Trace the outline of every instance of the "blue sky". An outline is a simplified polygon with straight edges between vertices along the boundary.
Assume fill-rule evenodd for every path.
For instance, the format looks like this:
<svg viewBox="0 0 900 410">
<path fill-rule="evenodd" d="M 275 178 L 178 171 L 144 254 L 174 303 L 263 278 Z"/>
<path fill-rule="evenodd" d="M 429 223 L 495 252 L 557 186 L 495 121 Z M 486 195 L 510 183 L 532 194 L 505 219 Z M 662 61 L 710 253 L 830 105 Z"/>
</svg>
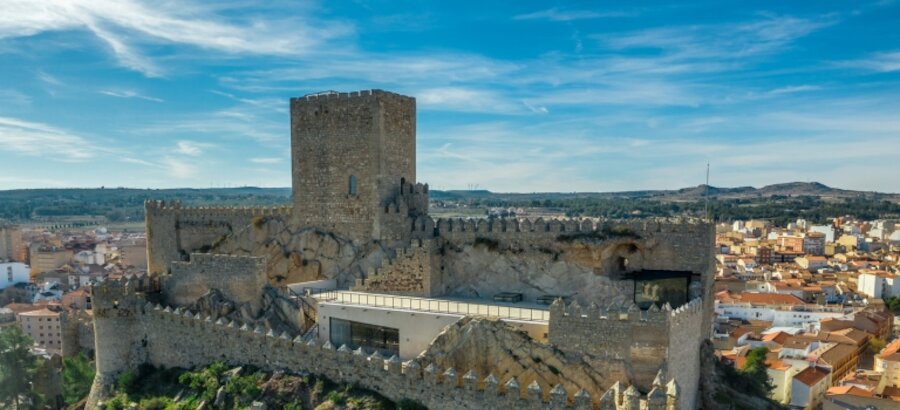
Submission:
<svg viewBox="0 0 900 410">
<path fill-rule="evenodd" d="M 438 189 L 483 188 L 502 192 L 593 191 L 678 188 L 703 183 L 706 161 L 711 162 L 713 186 L 763 185 L 791 181 L 817 181 L 843 188 L 900 192 L 900 5 L 896 2 L 726 2 L 510 2 L 368 1 L 342 2 L 246 1 L 0 0 L 0 188 L 126 186 L 131 187 L 290 186 L 288 98 L 318 91 L 382 88 L 418 98 L 418 179 Z"/>
</svg>

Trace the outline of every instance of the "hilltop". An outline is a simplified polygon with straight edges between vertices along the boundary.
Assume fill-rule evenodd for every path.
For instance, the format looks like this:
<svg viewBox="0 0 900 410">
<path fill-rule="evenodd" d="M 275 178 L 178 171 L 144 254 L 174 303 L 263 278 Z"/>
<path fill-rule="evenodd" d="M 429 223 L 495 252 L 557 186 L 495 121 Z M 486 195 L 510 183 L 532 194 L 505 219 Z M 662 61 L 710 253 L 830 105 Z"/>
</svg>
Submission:
<svg viewBox="0 0 900 410">
<path fill-rule="evenodd" d="M 497 193 L 486 190 L 463 190 L 431 191 L 431 199 L 452 200 L 484 199 L 523 200 L 610 198 L 652 199 L 662 201 L 687 201 L 703 199 L 707 194 L 707 185 L 701 185 L 673 190 L 649 190 L 606 192 L 540 193 Z M 818 182 L 789 182 L 764 186 L 759 188 L 749 186 L 735 187 L 724 187 L 708 186 L 708 196 L 720 199 L 753 199 L 760 198 L 809 196 L 824 199 L 855 198 L 874 198 L 900 201 L 900 194 L 848 190 L 830 187 Z"/>
<path fill-rule="evenodd" d="M 830 187 L 817 182 L 789 182 L 760 187 L 719 187 L 702 185 L 673 190 L 648 190 L 613 192 L 589 192 L 499 193 L 486 190 L 431 190 L 429 194 L 437 212 L 443 207 L 464 207 L 470 216 L 484 215 L 490 207 L 523 207 L 573 216 L 591 216 L 617 218 L 649 216 L 703 215 L 708 192 L 711 214 L 720 220 L 762 218 L 806 218 L 818 220 L 839 215 L 850 214 L 873 219 L 900 216 L 900 194 L 848 190 Z M 179 200 L 186 206 L 228 206 L 287 205 L 291 203 L 291 188 L 238 187 L 234 188 L 207 188 L 147 189 L 125 188 L 61 188 L 0 191 L 0 218 L 22 222 L 64 222 L 73 225 L 92 225 L 108 222 L 126 222 L 134 224 L 144 221 L 144 200 Z"/>
</svg>

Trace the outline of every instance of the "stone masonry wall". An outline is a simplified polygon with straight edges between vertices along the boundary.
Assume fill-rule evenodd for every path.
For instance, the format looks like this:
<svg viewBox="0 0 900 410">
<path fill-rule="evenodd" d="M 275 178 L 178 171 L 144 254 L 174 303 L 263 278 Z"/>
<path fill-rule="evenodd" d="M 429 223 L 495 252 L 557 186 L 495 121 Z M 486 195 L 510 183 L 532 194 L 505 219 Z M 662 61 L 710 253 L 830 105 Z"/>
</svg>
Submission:
<svg viewBox="0 0 900 410">
<path fill-rule="evenodd" d="M 269 371 L 282 370 L 323 375 L 336 382 L 354 384 L 377 391 L 396 402 L 407 397 L 434 409 L 482 409 L 486 408 L 561 409 L 572 407 L 580 409 L 647 410 L 671 410 L 677 408 L 677 388 L 674 381 L 665 386 L 661 380 L 645 398 L 632 387 L 626 390 L 618 384 L 598 398 L 592 398 L 585 391 L 571 392 L 559 385 L 552 388 L 534 383 L 523 389 L 514 378 L 503 382 L 492 375 L 481 375 L 470 372 L 462 374 L 454 369 L 440 369 L 433 365 L 411 361 L 403 363 L 396 357 L 386 358 L 360 350 L 351 351 L 344 346 L 338 349 L 328 343 L 319 346 L 315 341 L 305 343 L 286 334 L 278 335 L 261 328 L 254 329 L 211 317 L 204 317 L 181 309 L 163 308 L 159 305 L 133 303 L 131 316 L 139 318 L 124 337 L 136 348 L 116 351 L 129 356 L 121 363 L 130 363 L 111 373 L 99 374 L 91 395 L 93 401 L 88 405 L 95 405 L 102 400 L 104 390 L 118 373 L 143 362 L 165 367 L 190 367 L 208 365 L 218 360 L 233 365 L 253 365 Z"/>
<path fill-rule="evenodd" d="M 427 235 L 429 226 L 435 226 L 434 235 L 457 245 L 472 243 L 479 237 L 497 241 L 499 249 L 558 245 L 562 242 L 598 242 L 617 239 L 638 242 L 651 242 L 662 245 L 659 252 L 665 251 L 667 257 L 642 259 L 644 269 L 682 270 L 705 274 L 711 267 L 709 259 L 713 237 L 712 225 L 694 220 L 678 220 L 650 219 L 595 222 L 589 219 L 545 220 L 540 218 L 533 220 L 500 219 L 496 220 L 480 219 L 439 219 L 430 224 L 422 219 L 414 223 L 413 237 Z"/>
<path fill-rule="evenodd" d="M 190 262 L 172 262 L 171 274 L 162 276 L 162 287 L 168 303 L 179 305 L 186 305 L 192 303 L 212 289 L 218 289 L 226 298 L 239 304 L 249 304 L 253 312 L 257 312 L 261 307 L 263 292 L 267 282 L 266 259 L 257 257 L 192 253 Z"/>
<path fill-rule="evenodd" d="M 440 272 L 435 270 L 436 249 L 434 240 L 413 240 L 411 248 L 398 248 L 396 258 L 389 260 L 383 260 L 380 268 L 370 268 L 366 279 L 358 279 L 356 285 L 353 290 L 367 292 L 414 296 L 431 296 L 441 288 L 437 282 Z"/>
<path fill-rule="evenodd" d="M 415 99 L 378 90 L 350 93 L 328 93 L 291 99 L 291 126 L 293 183 L 295 219 L 301 227 L 313 227 L 332 232 L 355 241 L 365 241 L 381 238 L 380 222 L 382 211 L 398 193 L 402 184 L 415 182 Z M 350 184 L 355 184 L 355 192 L 351 192 Z"/>
<path fill-rule="evenodd" d="M 186 208 L 178 201 L 145 201 L 148 262 L 148 271 L 154 273 L 166 273 L 170 267 L 170 262 L 185 260 L 188 254 L 213 245 L 217 241 L 221 240 L 226 235 L 249 225 L 255 217 L 274 216 L 286 216 L 291 214 L 291 209 L 287 207 L 210 207 Z"/>
<path fill-rule="evenodd" d="M 645 391 L 649 390 L 656 375 L 666 361 L 668 344 L 668 323 L 671 310 L 667 305 L 661 310 L 657 308 L 643 311 L 633 304 L 629 306 L 616 305 L 600 308 L 596 304 L 582 309 L 576 302 L 566 307 L 558 300 L 550 307 L 549 336 L 550 343 L 566 353 L 587 355 L 588 361 L 593 367 L 605 369 L 611 380 L 630 381 Z"/>
<path fill-rule="evenodd" d="M 693 299 L 689 304 L 680 307 L 674 311 L 669 322 L 669 330 L 667 364 L 667 377 L 679 380 L 680 393 L 679 398 L 681 408 L 690 409 L 697 407 L 700 403 L 699 392 L 701 357 L 701 346 L 706 337 L 703 330 L 707 316 L 704 312 L 704 300 Z"/>
<path fill-rule="evenodd" d="M 663 373 L 676 380 L 683 389 L 679 396 L 680 408 L 691 409 L 696 407 L 700 372 L 700 347 L 703 337 L 700 331 L 703 320 L 701 299 L 695 299 L 673 311 L 667 304 L 661 309 L 654 306 L 644 312 L 635 305 L 600 307 L 593 305 L 584 309 L 576 303 L 566 306 L 558 299 L 550 308 L 549 338 L 552 345 L 567 353 L 585 354 L 596 359 L 588 362 L 597 362 L 597 366 L 610 367 L 608 363 L 621 363 L 622 375 L 610 374 L 611 378 L 630 382 L 646 391 L 652 389 L 658 374 Z"/>
</svg>

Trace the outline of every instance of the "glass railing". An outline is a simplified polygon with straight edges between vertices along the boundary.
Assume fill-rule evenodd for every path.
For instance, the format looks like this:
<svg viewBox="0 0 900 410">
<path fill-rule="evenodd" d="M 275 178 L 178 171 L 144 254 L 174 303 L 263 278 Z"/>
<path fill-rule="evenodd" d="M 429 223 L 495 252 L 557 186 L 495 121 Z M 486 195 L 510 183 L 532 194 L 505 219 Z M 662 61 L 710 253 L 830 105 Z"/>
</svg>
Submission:
<svg viewBox="0 0 900 410">
<path fill-rule="evenodd" d="M 549 311 L 544 310 L 497 305 L 493 305 L 447 300 L 432 299 L 413 297 L 340 291 L 310 291 L 310 295 L 320 301 L 368 306 L 411 310 L 440 313 L 457 314 L 471 316 L 479 316 L 531 321 L 549 321 Z"/>
</svg>

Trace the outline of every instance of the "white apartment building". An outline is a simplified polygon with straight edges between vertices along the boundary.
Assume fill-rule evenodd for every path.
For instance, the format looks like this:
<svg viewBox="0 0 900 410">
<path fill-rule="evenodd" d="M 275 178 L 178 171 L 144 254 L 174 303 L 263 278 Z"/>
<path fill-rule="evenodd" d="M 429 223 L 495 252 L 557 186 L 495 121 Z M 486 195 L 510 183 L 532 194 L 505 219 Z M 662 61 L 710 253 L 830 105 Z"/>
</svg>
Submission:
<svg viewBox="0 0 900 410">
<path fill-rule="evenodd" d="M 813 327 L 818 329 L 820 320 L 826 318 L 840 318 L 852 313 L 852 310 L 839 307 L 828 307 L 816 305 L 795 305 L 791 306 L 761 305 L 743 302 L 725 303 L 716 300 L 715 307 L 715 313 L 721 317 L 727 317 L 731 319 L 772 321 L 772 327 L 795 327 L 806 328 Z"/>
<path fill-rule="evenodd" d="M 25 283 L 29 282 L 29 275 L 30 269 L 26 264 L 15 262 L 9 263 L 0 263 L 0 290 L 13 286 L 18 283 Z"/>
<path fill-rule="evenodd" d="M 858 277 L 858 292 L 862 293 L 871 298 L 885 298 L 893 296 L 900 296 L 900 280 L 897 276 L 886 271 L 868 271 L 861 273 Z"/>
</svg>

